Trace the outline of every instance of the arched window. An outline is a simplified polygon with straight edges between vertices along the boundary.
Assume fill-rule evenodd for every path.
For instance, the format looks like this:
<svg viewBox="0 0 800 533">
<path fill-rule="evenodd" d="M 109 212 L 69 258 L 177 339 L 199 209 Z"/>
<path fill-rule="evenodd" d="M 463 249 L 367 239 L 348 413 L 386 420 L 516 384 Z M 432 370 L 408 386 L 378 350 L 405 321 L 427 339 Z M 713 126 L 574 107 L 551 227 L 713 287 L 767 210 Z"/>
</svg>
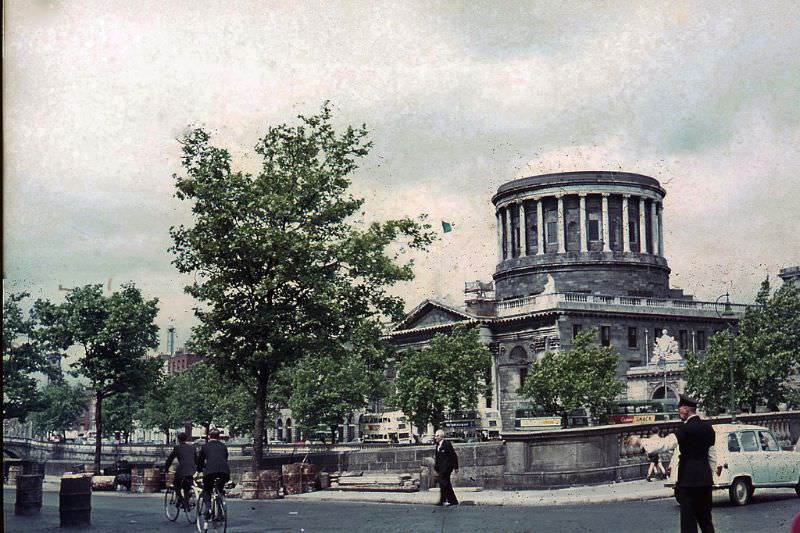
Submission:
<svg viewBox="0 0 800 533">
<path fill-rule="evenodd" d="M 290 443 L 294 441 L 293 436 L 292 429 L 291 427 L 292 423 L 290 418 L 287 418 L 286 421 L 285 425 L 286 431 L 286 441 Z"/>
</svg>

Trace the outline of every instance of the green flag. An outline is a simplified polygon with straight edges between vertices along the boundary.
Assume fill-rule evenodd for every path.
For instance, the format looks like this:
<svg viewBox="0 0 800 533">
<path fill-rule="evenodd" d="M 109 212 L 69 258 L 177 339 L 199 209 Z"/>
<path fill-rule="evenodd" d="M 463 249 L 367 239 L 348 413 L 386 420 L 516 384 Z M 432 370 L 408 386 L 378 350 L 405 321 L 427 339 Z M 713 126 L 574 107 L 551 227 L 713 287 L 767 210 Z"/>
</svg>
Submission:
<svg viewBox="0 0 800 533">
<path fill-rule="evenodd" d="M 443 231 L 445 233 L 452 231 L 453 227 L 453 224 L 443 221 L 441 222 Z"/>
</svg>

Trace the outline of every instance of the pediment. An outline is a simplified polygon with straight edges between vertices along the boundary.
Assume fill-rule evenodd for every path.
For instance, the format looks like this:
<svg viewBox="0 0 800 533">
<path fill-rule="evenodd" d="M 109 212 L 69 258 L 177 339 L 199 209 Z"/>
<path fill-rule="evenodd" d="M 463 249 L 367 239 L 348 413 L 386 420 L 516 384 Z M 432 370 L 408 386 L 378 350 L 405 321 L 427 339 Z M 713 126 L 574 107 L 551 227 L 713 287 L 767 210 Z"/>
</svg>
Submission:
<svg viewBox="0 0 800 533">
<path fill-rule="evenodd" d="M 413 310 L 400 322 L 396 326 L 392 328 L 392 331 L 397 331 L 408 330 L 459 323 L 472 320 L 476 318 L 457 309 L 440 302 L 429 300 L 425 300 Z"/>
</svg>

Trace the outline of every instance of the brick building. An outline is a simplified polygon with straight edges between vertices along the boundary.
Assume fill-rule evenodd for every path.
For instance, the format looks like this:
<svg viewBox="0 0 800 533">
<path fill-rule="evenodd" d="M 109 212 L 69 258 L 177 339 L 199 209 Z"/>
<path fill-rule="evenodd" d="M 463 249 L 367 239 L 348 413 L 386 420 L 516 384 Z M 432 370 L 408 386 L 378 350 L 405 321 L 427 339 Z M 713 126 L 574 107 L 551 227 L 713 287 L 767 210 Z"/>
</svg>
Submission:
<svg viewBox="0 0 800 533">
<path fill-rule="evenodd" d="M 178 348 L 174 355 L 166 355 L 166 370 L 170 375 L 184 371 L 198 363 L 205 360 L 204 356 L 187 352 L 184 348 Z"/>
<path fill-rule="evenodd" d="M 580 331 L 597 328 L 599 344 L 613 347 L 620 356 L 618 371 L 621 380 L 630 368 L 640 369 L 642 376 L 641 393 L 650 399 L 676 395 L 678 374 L 671 375 L 665 391 L 663 374 L 647 367 L 655 340 L 667 331 L 677 340 L 681 353 L 705 351 L 712 334 L 727 327 L 715 302 L 701 302 L 668 285 L 670 272 L 663 248 L 665 191 L 655 178 L 626 172 L 591 171 L 548 174 L 523 178 L 503 184 L 491 200 L 494 205 L 497 223 L 497 262 L 492 282 L 472 282 L 465 285 L 466 300 L 463 309 L 426 299 L 388 333 L 389 340 L 400 351 L 423 348 L 434 334 L 449 331 L 456 323 L 475 323 L 480 329 L 481 337 L 493 354 L 491 373 L 493 395 L 482 400 L 481 410 L 499 410 L 502 434 L 514 433 L 515 411 L 528 405 L 517 393 L 531 366 L 550 350 L 567 349 L 573 337 Z M 733 304 L 732 310 L 739 317 L 746 306 Z"/>
</svg>

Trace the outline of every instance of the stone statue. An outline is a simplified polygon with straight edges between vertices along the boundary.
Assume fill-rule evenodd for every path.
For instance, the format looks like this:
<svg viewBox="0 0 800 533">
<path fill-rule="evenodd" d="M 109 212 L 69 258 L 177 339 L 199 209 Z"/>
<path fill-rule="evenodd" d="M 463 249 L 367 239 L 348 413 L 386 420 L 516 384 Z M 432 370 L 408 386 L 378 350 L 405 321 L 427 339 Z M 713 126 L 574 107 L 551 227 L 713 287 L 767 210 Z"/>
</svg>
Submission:
<svg viewBox="0 0 800 533">
<path fill-rule="evenodd" d="M 682 360 L 677 342 L 674 337 L 668 335 L 668 331 L 664 330 L 663 334 L 656 340 L 651 359 L 651 364 L 658 364 L 659 360 L 663 358 L 665 363 L 678 362 Z"/>
</svg>

